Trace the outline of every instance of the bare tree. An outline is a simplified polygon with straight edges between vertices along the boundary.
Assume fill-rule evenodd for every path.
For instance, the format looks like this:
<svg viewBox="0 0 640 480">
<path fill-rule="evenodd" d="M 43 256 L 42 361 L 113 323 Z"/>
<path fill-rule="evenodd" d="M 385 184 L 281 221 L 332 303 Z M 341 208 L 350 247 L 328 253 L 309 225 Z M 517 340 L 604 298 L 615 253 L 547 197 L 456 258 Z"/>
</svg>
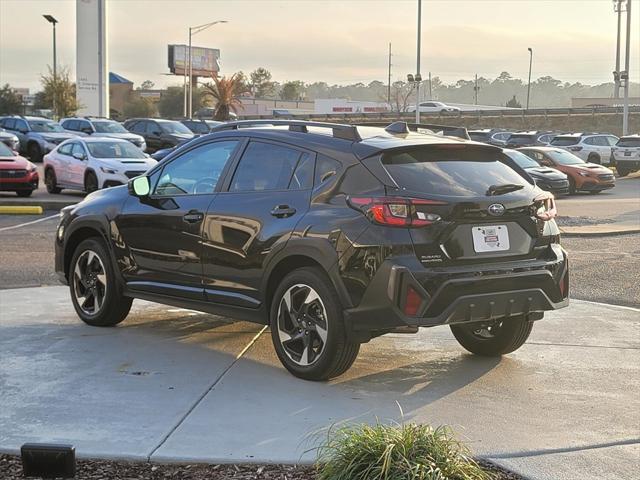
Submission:
<svg viewBox="0 0 640 480">
<path fill-rule="evenodd" d="M 391 86 L 391 106 L 392 110 L 399 114 L 407 111 L 409 100 L 414 91 L 414 84 L 402 81 L 396 81 Z"/>
</svg>

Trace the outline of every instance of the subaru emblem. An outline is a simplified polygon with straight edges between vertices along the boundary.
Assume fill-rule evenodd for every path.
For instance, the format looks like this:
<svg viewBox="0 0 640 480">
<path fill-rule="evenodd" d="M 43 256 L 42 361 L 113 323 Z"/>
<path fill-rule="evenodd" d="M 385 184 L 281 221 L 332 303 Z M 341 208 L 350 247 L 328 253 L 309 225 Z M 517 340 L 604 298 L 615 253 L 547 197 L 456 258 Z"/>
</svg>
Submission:
<svg viewBox="0 0 640 480">
<path fill-rule="evenodd" d="M 505 209 L 504 205 L 500 204 L 493 204 L 488 207 L 488 213 L 493 216 L 501 216 L 505 213 Z"/>
</svg>

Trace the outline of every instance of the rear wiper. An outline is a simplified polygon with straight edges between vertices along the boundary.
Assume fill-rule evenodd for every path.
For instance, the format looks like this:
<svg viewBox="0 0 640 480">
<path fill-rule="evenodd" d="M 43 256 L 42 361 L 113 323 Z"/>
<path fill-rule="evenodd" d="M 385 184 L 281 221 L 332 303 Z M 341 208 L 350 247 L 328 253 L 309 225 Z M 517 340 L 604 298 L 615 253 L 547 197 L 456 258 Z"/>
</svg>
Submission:
<svg viewBox="0 0 640 480">
<path fill-rule="evenodd" d="M 491 185 L 488 189 L 486 193 L 487 196 L 491 196 L 504 194 L 516 191 L 524 188 L 524 185 L 518 184 L 504 184 L 502 185 Z"/>
</svg>

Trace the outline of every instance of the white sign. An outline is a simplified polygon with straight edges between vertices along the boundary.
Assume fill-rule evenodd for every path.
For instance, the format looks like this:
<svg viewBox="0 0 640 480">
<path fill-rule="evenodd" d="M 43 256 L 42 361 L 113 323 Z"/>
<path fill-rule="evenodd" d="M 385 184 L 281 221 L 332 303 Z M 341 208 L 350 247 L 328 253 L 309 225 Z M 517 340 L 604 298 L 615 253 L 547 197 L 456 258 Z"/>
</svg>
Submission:
<svg viewBox="0 0 640 480">
<path fill-rule="evenodd" d="M 78 114 L 109 117 L 109 96 L 107 46 L 106 0 L 76 0 L 76 53 L 77 57 L 76 78 L 76 97 L 80 105 Z"/>
</svg>

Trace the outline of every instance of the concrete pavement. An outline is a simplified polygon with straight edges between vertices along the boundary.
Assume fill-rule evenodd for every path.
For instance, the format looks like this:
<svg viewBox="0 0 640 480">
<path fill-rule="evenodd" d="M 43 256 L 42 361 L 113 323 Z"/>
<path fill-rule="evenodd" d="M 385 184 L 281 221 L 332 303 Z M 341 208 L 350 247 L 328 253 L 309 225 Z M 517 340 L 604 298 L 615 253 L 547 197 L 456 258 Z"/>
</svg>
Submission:
<svg viewBox="0 0 640 480">
<path fill-rule="evenodd" d="M 252 323 L 229 323 L 224 318 L 136 301 L 131 316 L 118 328 L 102 329 L 85 326 L 76 317 L 64 286 L 0 291 L 0 451 L 15 452 L 26 441 L 72 442 L 81 457 L 121 458 L 158 461 L 257 462 L 312 462 L 313 448 L 331 425 L 350 421 L 401 420 L 454 425 L 476 453 L 533 479 L 632 478 L 640 468 L 640 310 L 577 301 L 537 323 L 529 342 L 517 352 L 498 360 L 470 356 L 458 346 L 447 328 L 424 329 L 416 336 L 393 335 L 379 338 L 363 346 L 356 364 L 346 375 L 328 383 L 308 383 L 291 377 L 279 364 L 272 348 L 269 332 Z"/>
</svg>

